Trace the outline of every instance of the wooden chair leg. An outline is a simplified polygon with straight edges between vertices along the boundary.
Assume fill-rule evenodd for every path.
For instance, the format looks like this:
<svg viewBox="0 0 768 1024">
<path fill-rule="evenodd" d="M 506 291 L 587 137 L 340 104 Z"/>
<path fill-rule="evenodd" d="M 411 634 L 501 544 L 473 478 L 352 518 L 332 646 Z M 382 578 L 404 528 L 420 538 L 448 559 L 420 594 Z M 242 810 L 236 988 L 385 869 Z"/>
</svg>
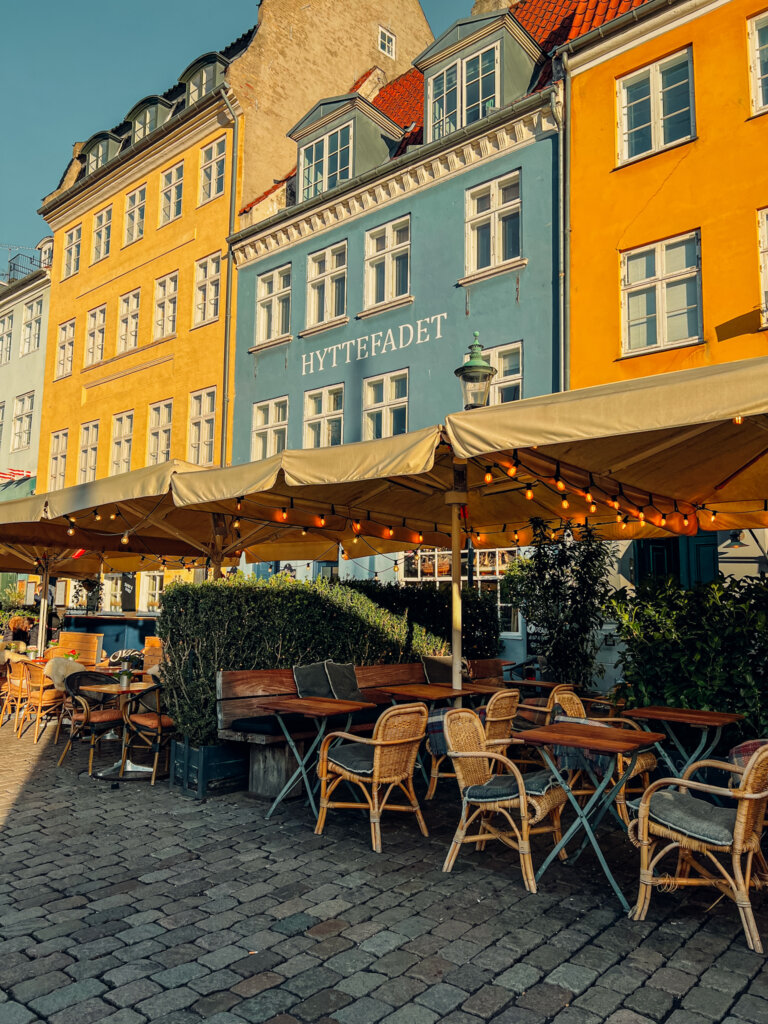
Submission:
<svg viewBox="0 0 768 1024">
<path fill-rule="evenodd" d="M 556 845 L 562 840 L 562 828 L 561 824 L 562 806 L 554 808 L 550 813 L 553 829 L 553 833 L 554 845 Z M 558 859 L 564 862 L 568 859 L 567 849 L 563 846 L 558 855 Z"/>
<path fill-rule="evenodd" d="M 648 911 L 653 888 L 650 864 L 655 844 L 651 843 L 648 838 L 640 837 L 640 879 L 638 897 L 636 905 L 630 912 L 630 918 L 636 920 L 644 920 Z"/>
<path fill-rule="evenodd" d="M 95 732 L 91 729 L 91 736 L 89 750 L 88 772 L 89 778 L 93 773 L 93 763 L 96 743 L 97 741 L 97 737 Z"/>
<path fill-rule="evenodd" d="M 159 735 L 155 738 L 154 747 L 153 767 L 151 779 L 151 786 L 154 786 L 156 779 L 159 760 L 160 752 L 160 737 Z"/>
<path fill-rule="evenodd" d="M 466 835 L 467 827 L 468 809 L 466 804 L 463 804 L 461 817 L 452 841 L 442 869 L 443 873 L 449 873 L 453 868 L 463 841 Z"/>
<path fill-rule="evenodd" d="M 126 729 L 123 736 L 123 742 L 121 758 L 121 763 L 119 771 L 119 777 L 122 778 L 124 774 L 125 766 L 130 745 L 131 737 Z"/>
<path fill-rule="evenodd" d="M 430 779 L 428 789 L 425 796 L 425 800 L 431 800 L 434 796 L 439 779 L 439 768 L 445 757 L 439 757 L 431 753 L 431 758 Z"/>
<path fill-rule="evenodd" d="M 524 885 L 527 891 L 533 894 L 537 893 L 537 885 L 532 860 L 531 852 L 529 827 L 527 819 L 523 819 L 522 823 L 520 839 L 518 848 Z"/>
<path fill-rule="evenodd" d="M 319 803 L 318 816 L 314 833 L 316 835 L 321 835 L 324 828 L 327 815 L 328 806 L 327 785 L 327 775 L 320 775 L 320 782 L 321 786 Z"/>
<path fill-rule="evenodd" d="M 759 954 L 764 953 L 761 940 L 754 917 L 749 894 L 749 874 L 745 880 L 741 862 L 741 856 L 733 855 L 732 860 L 734 883 L 734 898 L 738 908 L 747 941 L 748 947 Z"/>
<path fill-rule="evenodd" d="M 58 711 L 57 718 L 57 724 L 54 739 L 54 745 L 57 745 L 58 743 L 62 721 L 63 713 L 63 709 L 60 707 Z"/>
<path fill-rule="evenodd" d="M 407 791 L 410 803 L 414 810 L 421 834 L 428 838 L 429 834 L 413 786 L 413 778 L 407 779 Z"/>
<path fill-rule="evenodd" d="M 382 849 L 381 844 L 380 819 L 381 818 L 379 784 L 372 784 L 370 818 L 372 847 L 375 853 L 381 853 Z"/>
</svg>

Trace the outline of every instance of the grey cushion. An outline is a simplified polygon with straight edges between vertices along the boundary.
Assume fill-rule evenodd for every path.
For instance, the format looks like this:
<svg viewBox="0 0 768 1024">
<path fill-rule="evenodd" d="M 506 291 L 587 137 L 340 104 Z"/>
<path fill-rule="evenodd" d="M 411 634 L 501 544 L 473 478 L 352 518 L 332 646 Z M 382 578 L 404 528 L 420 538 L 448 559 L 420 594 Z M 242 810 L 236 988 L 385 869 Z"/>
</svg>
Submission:
<svg viewBox="0 0 768 1024">
<path fill-rule="evenodd" d="M 330 684 L 331 694 L 338 700 L 364 701 L 365 699 L 359 688 L 353 664 L 338 664 L 329 660 L 325 662 L 325 667 Z"/>
<path fill-rule="evenodd" d="M 732 843 L 736 816 L 736 807 L 721 807 L 685 792 L 670 789 L 656 792 L 650 798 L 649 815 L 652 821 L 696 839 L 718 845 L 727 846 Z M 628 803 L 636 812 L 641 800 L 635 800 Z"/>
<path fill-rule="evenodd" d="M 294 666 L 293 673 L 299 697 L 323 697 L 328 698 L 333 696 L 324 661 L 303 666 Z"/>
<path fill-rule="evenodd" d="M 421 659 L 427 683 L 434 685 L 452 684 L 452 656 L 422 656 Z M 463 681 L 469 681 L 468 665 L 466 659 L 462 658 L 461 677 Z"/>
<path fill-rule="evenodd" d="M 329 751 L 328 758 L 331 763 L 339 766 L 348 771 L 362 775 L 372 775 L 375 747 L 368 745 L 353 743 L 339 744 Z"/>
<path fill-rule="evenodd" d="M 479 803 L 516 799 L 519 795 L 519 787 L 516 779 L 512 774 L 493 775 L 485 784 L 467 787 L 463 795 L 468 801 Z M 544 770 L 523 775 L 526 793 L 532 796 L 541 796 L 556 784 L 550 772 Z"/>
</svg>

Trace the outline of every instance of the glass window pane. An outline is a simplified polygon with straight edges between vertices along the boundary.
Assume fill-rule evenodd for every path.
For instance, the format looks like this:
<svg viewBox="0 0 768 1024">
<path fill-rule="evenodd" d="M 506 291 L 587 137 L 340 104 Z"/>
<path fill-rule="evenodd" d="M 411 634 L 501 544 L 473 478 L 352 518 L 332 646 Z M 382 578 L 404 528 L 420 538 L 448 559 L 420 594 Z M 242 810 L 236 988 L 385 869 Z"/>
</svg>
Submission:
<svg viewBox="0 0 768 1024">
<path fill-rule="evenodd" d="M 385 285 L 385 265 L 383 261 L 373 266 L 374 282 L 374 303 L 383 302 L 386 296 Z"/>
<path fill-rule="evenodd" d="M 480 214 L 488 211 L 491 206 L 491 194 L 489 189 L 487 191 L 475 196 L 474 204 L 475 206 L 475 213 Z"/>
<path fill-rule="evenodd" d="M 665 273 L 669 274 L 695 267 L 697 263 L 696 244 L 694 237 L 666 244 L 664 248 Z"/>
<path fill-rule="evenodd" d="M 484 223 L 474 228 L 475 242 L 475 252 L 476 256 L 475 269 L 482 269 L 491 265 L 491 227 L 490 223 Z"/>
<path fill-rule="evenodd" d="M 519 179 L 504 185 L 501 190 L 501 202 L 503 205 L 517 200 L 520 195 L 520 186 Z"/>
<path fill-rule="evenodd" d="M 274 409 L 274 421 L 277 423 L 282 423 L 287 422 L 288 414 L 288 404 L 286 401 L 276 402 Z"/>
<path fill-rule="evenodd" d="M 407 407 L 403 405 L 392 410 L 392 436 L 406 433 L 407 415 Z"/>
<path fill-rule="evenodd" d="M 515 376 L 520 374 L 520 351 L 516 349 L 502 354 L 499 360 L 499 369 L 501 377 Z"/>
<path fill-rule="evenodd" d="M 626 279 L 628 284 L 633 284 L 655 277 L 655 254 L 653 250 L 647 250 L 642 252 L 629 254 L 626 259 Z"/>
<path fill-rule="evenodd" d="M 392 397 L 395 399 L 399 399 L 407 397 L 407 376 L 404 375 L 399 377 L 394 378 L 392 382 Z"/>
<path fill-rule="evenodd" d="M 395 257 L 395 296 L 407 295 L 409 284 L 408 277 L 409 257 L 408 252 L 404 252 Z"/>
<path fill-rule="evenodd" d="M 671 283 L 666 286 L 667 330 L 667 342 L 674 343 L 697 337 L 699 333 L 698 324 L 697 284 L 695 277 Z"/>
<path fill-rule="evenodd" d="M 656 294 L 655 287 L 641 291 L 633 292 L 628 295 L 628 310 L 629 350 L 635 350 L 657 345 L 656 312 Z"/>
<path fill-rule="evenodd" d="M 328 425 L 328 442 L 329 446 L 336 446 L 341 444 L 341 419 L 332 419 Z"/>
<path fill-rule="evenodd" d="M 339 388 L 329 392 L 328 401 L 328 405 L 329 411 L 340 411 L 343 407 L 343 389 Z"/>
<path fill-rule="evenodd" d="M 501 404 L 519 400 L 521 396 L 519 383 L 511 384 L 500 385 L 498 388 L 498 400 Z"/>
<path fill-rule="evenodd" d="M 274 432 L 275 454 L 282 452 L 287 447 L 287 432 L 286 428 L 280 428 Z"/>
<path fill-rule="evenodd" d="M 321 393 L 314 393 L 316 394 L 309 395 L 307 399 L 307 409 L 309 415 L 313 416 L 321 414 L 322 410 L 322 397 Z"/>
<path fill-rule="evenodd" d="M 399 245 L 404 244 L 409 241 L 409 224 L 405 224 L 397 227 L 395 234 L 395 244 Z"/>
<path fill-rule="evenodd" d="M 517 212 L 501 219 L 502 235 L 502 260 L 509 260 L 520 256 L 520 216 Z"/>
<path fill-rule="evenodd" d="M 321 423 L 317 422 L 308 424 L 308 437 L 309 447 L 318 448 L 321 446 Z"/>
<path fill-rule="evenodd" d="M 368 439 L 382 439 L 382 411 L 375 411 L 367 414 L 368 432 Z"/>
<path fill-rule="evenodd" d="M 384 387 L 383 380 L 377 380 L 368 383 L 367 387 L 368 391 L 367 400 L 367 404 L 374 405 L 382 403 L 384 399 Z"/>
<path fill-rule="evenodd" d="M 343 276 L 338 278 L 334 282 L 334 316 L 340 316 L 344 314 L 346 306 L 346 278 Z"/>
</svg>

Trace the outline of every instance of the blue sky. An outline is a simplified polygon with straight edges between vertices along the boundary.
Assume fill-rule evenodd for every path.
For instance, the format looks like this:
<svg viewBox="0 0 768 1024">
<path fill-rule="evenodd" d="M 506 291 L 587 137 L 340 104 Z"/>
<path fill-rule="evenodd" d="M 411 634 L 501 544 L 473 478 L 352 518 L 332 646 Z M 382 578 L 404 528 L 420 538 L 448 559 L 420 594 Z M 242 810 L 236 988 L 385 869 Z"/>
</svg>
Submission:
<svg viewBox="0 0 768 1024">
<path fill-rule="evenodd" d="M 189 0 L 158 4 L 157 0 L 135 0 L 127 5 L 114 0 L 79 0 L 72 6 L 53 0 L 17 2 L 4 9 L 0 34 L 0 64 L 4 97 L 3 152 L 0 162 L 0 268 L 8 259 L 7 245 L 32 247 L 48 232 L 45 223 L 36 213 L 42 198 L 56 187 L 76 141 L 88 139 L 95 131 L 117 124 L 139 98 L 166 90 L 182 70 L 199 54 L 228 44 L 256 21 L 257 0 L 226 0 L 212 6 L 209 0 Z M 421 0 L 435 36 L 472 9 L 472 0 Z M 354 0 L 337 0 L 342 4 L 353 4 Z"/>
</svg>

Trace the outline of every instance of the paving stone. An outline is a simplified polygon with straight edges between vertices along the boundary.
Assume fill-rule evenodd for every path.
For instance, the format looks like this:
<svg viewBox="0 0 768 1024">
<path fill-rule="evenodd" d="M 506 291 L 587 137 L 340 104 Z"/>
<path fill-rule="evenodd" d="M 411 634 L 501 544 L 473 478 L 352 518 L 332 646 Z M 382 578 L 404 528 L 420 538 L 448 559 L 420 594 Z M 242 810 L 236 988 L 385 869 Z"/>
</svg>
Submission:
<svg viewBox="0 0 768 1024">
<path fill-rule="evenodd" d="M 658 988 L 653 988 L 648 985 L 638 989 L 625 998 L 624 1005 L 633 1010 L 657 1021 L 663 1020 L 674 1004 L 675 999 L 673 995 Z"/>
<path fill-rule="evenodd" d="M 201 998 L 191 1006 L 192 1011 L 198 1014 L 206 1020 L 218 1013 L 222 1013 L 229 1010 L 241 1001 L 239 997 L 229 992 L 224 991 L 220 991 Z"/>
<path fill-rule="evenodd" d="M 553 1024 L 601 1024 L 602 1018 L 582 1008 L 570 1006 L 564 1009 L 553 1018 Z"/>
<path fill-rule="evenodd" d="M 92 998 L 80 1002 L 48 1017 L 48 1024 L 91 1024 L 102 1021 L 107 1016 L 112 1015 L 114 1007 L 97 998 Z"/>
<path fill-rule="evenodd" d="M 574 1000 L 574 1005 L 602 1017 L 608 1016 L 620 1005 L 625 997 L 624 994 L 605 987 L 601 984 L 596 984 Z"/>
<path fill-rule="evenodd" d="M 516 994 L 520 994 L 530 988 L 538 982 L 542 976 L 541 971 L 528 964 L 518 963 L 513 966 L 495 979 L 495 984 L 499 985 Z"/>
<path fill-rule="evenodd" d="M 475 1014 L 485 1019 L 498 1012 L 512 1000 L 512 994 L 508 989 L 493 985 L 488 985 L 481 988 L 473 994 L 463 1003 L 461 1008 L 466 1012 Z"/>
<path fill-rule="evenodd" d="M 119 1007 L 131 1007 L 146 999 L 162 991 L 162 987 L 154 981 L 147 978 L 141 978 L 105 993 L 105 1000 Z"/>
<path fill-rule="evenodd" d="M 39 1016 L 48 1017 L 74 1004 L 82 1002 L 91 997 L 99 995 L 107 989 L 105 985 L 96 979 L 86 979 L 79 982 L 75 982 L 36 999 L 30 1000 L 29 1005 Z"/>
<path fill-rule="evenodd" d="M 331 1014 L 352 1002 L 352 997 L 336 989 L 328 988 L 316 993 L 292 1007 L 292 1012 L 304 1020 L 313 1021 L 326 1014 Z"/>
<path fill-rule="evenodd" d="M 135 1005 L 136 1010 L 151 1019 L 165 1015 L 177 1010 L 183 1010 L 190 1006 L 199 998 L 199 994 L 190 988 L 182 986 L 174 989 L 163 990 L 147 999 L 140 1002 Z"/>
<path fill-rule="evenodd" d="M 342 977 L 338 973 L 322 966 L 318 966 L 309 969 L 289 979 L 284 983 L 284 987 L 304 1000 L 322 989 L 333 987 Z"/>
<path fill-rule="evenodd" d="M 721 1020 L 726 1014 L 735 998 L 732 992 L 721 992 L 702 986 L 697 986 L 689 991 L 680 1004 L 682 1008 L 698 1013 L 713 1020 Z"/>
<path fill-rule="evenodd" d="M 648 985 L 662 990 L 676 996 L 682 996 L 694 985 L 696 978 L 684 972 L 671 968 L 659 968 L 648 980 Z"/>
<path fill-rule="evenodd" d="M 517 1005 L 542 1014 L 547 1017 L 553 1016 L 568 1004 L 573 997 L 572 993 L 566 989 L 544 983 L 539 983 L 528 990 L 518 998 Z"/>
<path fill-rule="evenodd" d="M 152 975 L 152 981 L 165 988 L 172 988 L 180 986 L 209 973 L 209 968 L 201 963 L 190 961 L 164 970 Z"/>
<path fill-rule="evenodd" d="M 29 1024 L 36 1019 L 35 1014 L 21 1004 L 14 1001 L 2 1002 L 2 1018 L 3 1024 Z"/>
<path fill-rule="evenodd" d="M 236 991 L 241 981 L 241 976 L 228 969 L 222 969 L 218 971 L 202 974 L 189 980 L 188 985 L 203 996 L 226 989 Z"/>
<path fill-rule="evenodd" d="M 598 976 L 598 972 L 592 969 L 570 963 L 560 965 L 546 977 L 546 983 L 552 985 L 561 987 L 569 990 L 576 995 L 580 994 L 593 984 Z"/>
<path fill-rule="evenodd" d="M 345 1007 L 334 1010 L 332 1019 L 343 1024 L 374 1024 L 392 1013 L 392 1008 L 389 1004 L 368 996 L 364 996 Z"/>
<path fill-rule="evenodd" d="M 466 1000 L 467 995 L 465 991 L 454 986 L 442 983 L 438 983 L 425 990 L 415 997 L 416 1003 L 422 1004 L 441 1014 L 445 1014 L 453 1010 Z"/>
<path fill-rule="evenodd" d="M 409 1005 L 398 1010 L 383 1019 L 383 1024 L 433 1024 L 439 1018 L 436 1013 L 424 1006 L 418 1005 Z"/>
<path fill-rule="evenodd" d="M 629 1009 L 620 1009 L 609 1016 L 606 1021 L 606 1024 L 653 1024 L 652 1018 L 637 1013 Z M 677 1022 L 677 1024 L 683 1024 L 683 1022 Z M 689 1022 L 689 1024 L 695 1024 L 695 1022 Z"/>
<path fill-rule="evenodd" d="M 237 1014 L 252 1024 L 262 1024 L 281 1012 L 290 1008 L 298 1002 L 297 997 L 285 989 L 273 988 L 264 991 L 253 997 L 238 1004 Z"/>
<path fill-rule="evenodd" d="M 751 1024 L 768 1024 L 768 1001 L 749 995 L 742 995 L 731 1009 L 732 1014 L 743 1019 Z"/>
<path fill-rule="evenodd" d="M 700 984 L 704 987 L 718 991 L 736 994 L 748 985 L 748 980 L 745 976 L 715 966 L 710 968 L 703 973 L 699 979 Z"/>
<path fill-rule="evenodd" d="M 341 978 L 336 984 L 335 987 L 355 998 L 360 998 L 367 995 L 387 980 L 385 976 L 374 972 L 359 972 L 348 977 Z"/>
</svg>

